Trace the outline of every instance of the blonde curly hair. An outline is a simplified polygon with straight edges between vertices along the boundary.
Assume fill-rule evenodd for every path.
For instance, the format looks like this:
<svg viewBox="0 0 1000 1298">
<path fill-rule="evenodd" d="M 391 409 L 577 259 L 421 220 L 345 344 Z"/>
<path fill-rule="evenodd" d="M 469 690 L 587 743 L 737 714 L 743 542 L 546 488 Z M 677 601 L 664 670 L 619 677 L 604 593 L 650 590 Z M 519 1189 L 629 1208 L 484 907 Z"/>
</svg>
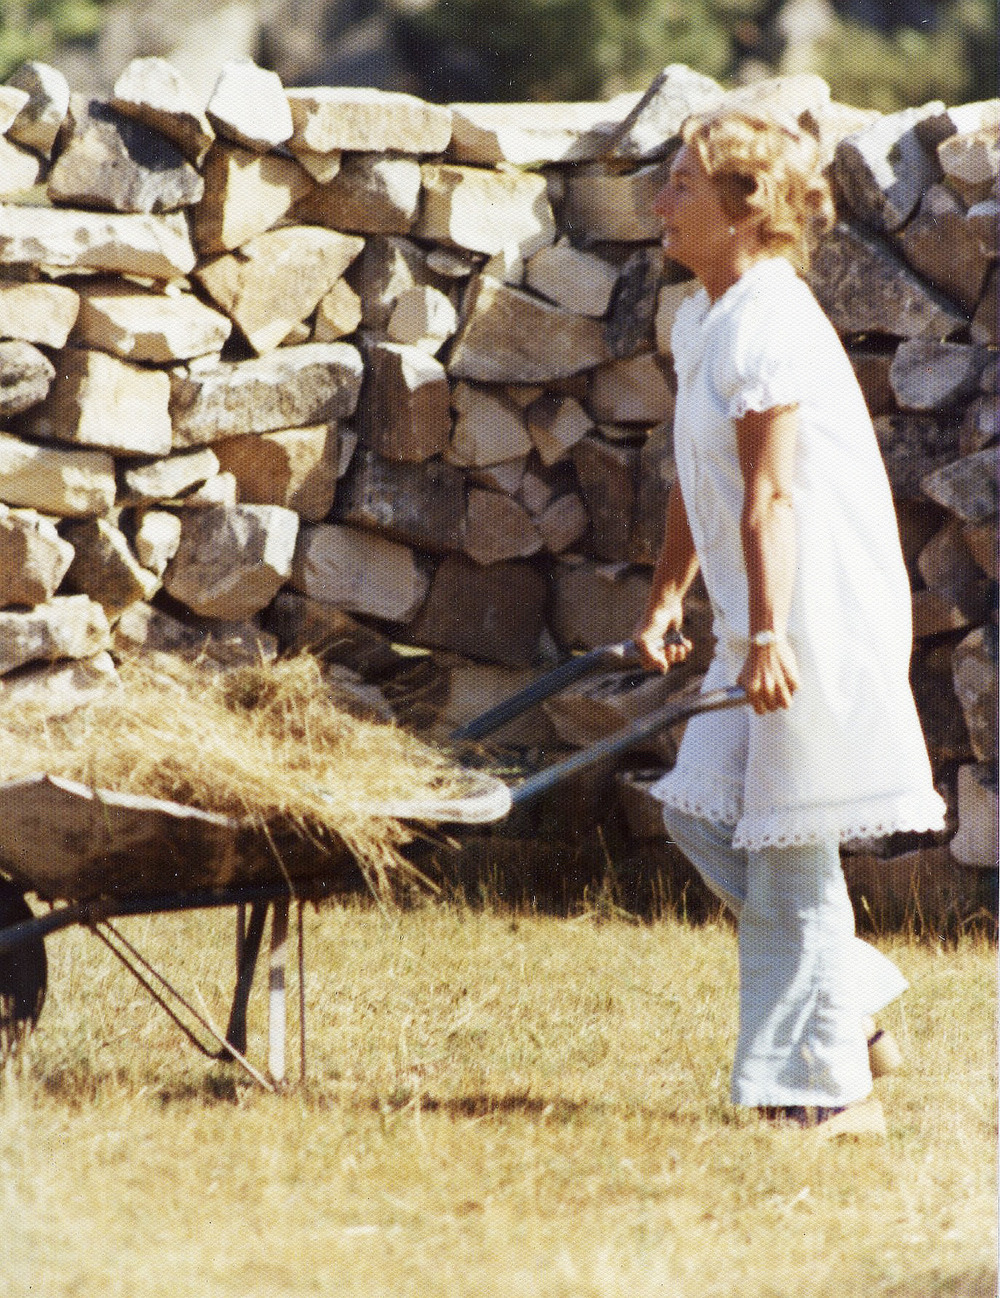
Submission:
<svg viewBox="0 0 1000 1298">
<path fill-rule="evenodd" d="M 806 271 L 816 242 L 833 226 L 834 208 L 830 187 L 821 170 L 818 141 L 811 134 L 792 123 L 787 124 L 763 111 L 737 109 L 690 116 L 681 129 L 681 140 L 694 152 L 718 189 L 724 211 L 733 221 L 756 215 L 761 242 L 768 251 L 787 257 L 799 271 Z"/>
</svg>

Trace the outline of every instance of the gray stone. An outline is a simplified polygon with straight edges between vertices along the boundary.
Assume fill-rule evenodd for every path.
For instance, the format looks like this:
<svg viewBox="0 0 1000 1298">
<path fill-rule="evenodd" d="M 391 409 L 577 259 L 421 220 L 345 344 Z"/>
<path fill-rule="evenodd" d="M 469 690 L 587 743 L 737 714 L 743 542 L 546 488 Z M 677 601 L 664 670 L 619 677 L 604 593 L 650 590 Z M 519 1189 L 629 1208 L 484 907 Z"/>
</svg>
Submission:
<svg viewBox="0 0 1000 1298">
<path fill-rule="evenodd" d="M 451 402 L 456 415 L 454 431 L 446 457 L 450 463 L 475 470 L 520 460 L 530 452 L 532 443 L 520 410 L 504 392 L 460 382 L 452 390 Z"/>
<path fill-rule="evenodd" d="M 970 335 L 974 342 L 995 348 L 1000 344 L 1000 330 L 998 330 L 998 299 L 1000 299 L 1000 272 L 995 264 L 987 280 L 986 287 L 970 327 Z"/>
<path fill-rule="evenodd" d="M 896 351 L 889 370 L 890 384 L 901 409 L 924 412 L 943 410 L 955 405 L 976 392 L 981 372 L 988 359 L 986 349 L 973 345 L 943 342 L 922 338 L 902 341 Z"/>
<path fill-rule="evenodd" d="M 488 565 L 512 559 L 527 558 L 539 552 L 544 544 L 541 534 L 524 506 L 506 493 L 474 488 L 469 492 L 464 543 L 465 553 L 479 565 Z"/>
<path fill-rule="evenodd" d="M 372 154 L 346 156 L 335 178 L 325 184 L 317 186 L 296 205 L 295 215 L 300 221 L 313 222 L 337 230 L 361 234 L 404 235 L 409 232 L 417 216 L 421 190 L 421 167 L 414 159 L 389 157 Z"/>
<path fill-rule="evenodd" d="M 124 116 L 136 119 L 171 141 L 188 161 L 199 168 L 216 135 L 194 91 L 170 62 L 160 57 L 142 57 L 131 60 L 114 85 L 110 106 Z"/>
<path fill-rule="evenodd" d="M 48 358 L 30 343 L 21 341 L 0 341 L 0 416 L 5 418 L 24 412 L 41 403 L 47 396 L 56 372 Z"/>
<path fill-rule="evenodd" d="M 462 471 L 436 459 L 422 464 L 394 463 L 369 450 L 362 450 L 357 456 L 345 486 L 340 512 L 344 523 L 375 530 L 391 539 L 434 555 L 462 550 L 465 525 L 465 480 Z"/>
<path fill-rule="evenodd" d="M 975 226 L 968 220 L 963 204 L 944 185 L 933 185 L 923 196 L 918 211 L 899 236 L 900 245 L 907 262 L 934 285 L 969 311 L 974 311 L 982 293 L 989 267 L 989 258 L 982 246 Z"/>
<path fill-rule="evenodd" d="M 657 354 L 648 351 L 625 359 L 611 361 L 595 370 L 588 399 L 590 413 L 598 423 L 654 425 L 673 417 L 674 397 L 666 374 Z"/>
<path fill-rule="evenodd" d="M 968 729 L 973 752 L 977 761 L 992 763 L 995 769 L 998 756 L 997 716 L 998 712 L 998 688 L 997 684 L 998 650 L 996 627 L 988 625 L 970 632 L 953 651 L 952 666 L 954 686 Z"/>
<path fill-rule="evenodd" d="M 897 501 L 918 500 L 924 497 L 922 484 L 928 474 L 949 464 L 958 454 L 958 432 L 951 424 L 925 415 L 900 414 L 877 417 L 873 422 L 894 497 Z"/>
<path fill-rule="evenodd" d="M 672 145 L 686 117 L 693 113 L 712 108 L 722 100 L 725 92 L 720 84 L 682 64 L 672 64 L 663 69 L 624 120 L 610 143 L 608 155 L 624 159 L 647 161 L 663 157 Z"/>
<path fill-rule="evenodd" d="M 268 605 L 291 574 L 300 519 L 293 511 L 276 506 L 238 505 L 234 507 L 218 506 L 184 512 L 179 550 L 164 574 L 164 585 L 170 595 L 200 615 L 228 621 L 246 621 Z"/>
<path fill-rule="evenodd" d="M 175 448 L 211 442 L 224 437 L 322 423 L 351 416 L 357 404 L 364 369 L 359 351 L 345 343 L 313 344 L 284 348 L 260 359 L 222 364 L 172 375 L 171 413 Z"/>
<path fill-rule="evenodd" d="M 923 491 L 934 501 L 949 510 L 964 522 L 975 524 L 986 522 L 996 515 L 998 507 L 998 468 L 996 452 L 992 447 L 961 458 L 929 473 L 922 481 Z"/>
<path fill-rule="evenodd" d="M 656 243 L 661 236 L 661 222 L 653 210 L 653 201 L 668 176 L 666 164 L 658 163 L 624 174 L 605 166 L 584 166 L 567 178 L 565 205 L 561 219 L 566 231 L 578 243 Z"/>
<path fill-rule="evenodd" d="M 205 184 L 200 174 L 165 137 L 136 121 L 122 117 L 105 103 L 72 95 L 68 139 L 49 175 L 47 189 L 50 199 L 56 203 L 140 214 L 165 213 L 195 204 L 202 198 Z"/>
<path fill-rule="evenodd" d="M 558 306 L 573 313 L 600 318 L 607 312 L 618 278 L 618 271 L 608 261 L 594 253 L 575 248 L 565 239 L 556 244 L 543 248 L 529 258 L 525 265 L 525 285 Z"/>
<path fill-rule="evenodd" d="M 10 142 L 4 137 L 0 135 L 0 197 L 4 198 L 28 195 L 39 181 L 42 174 L 43 164 L 41 159 L 33 153 Z"/>
<path fill-rule="evenodd" d="M 15 605 L 34 606 L 53 598 L 73 558 L 73 546 L 59 535 L 54 523 L 32 510 L 12 510 L 0 505 L 0 608 Z"/>
<path fill-rule="evenodd" d="M 454 103 L 450 105 L 453 121 L 448 158 L 459 163 L 488 166 L 506 163 L 516 166 L 592 161 L 603 157 L 638 99 L 636 93 L 624 93 L 604 103 Z"/>
<path fill-rule="evenodd" d="M 32 662 L 55 662 L 62 659 L 87 659 L 110 648 L 110 631 L 108 621 L 102 607 L 85 595 L 58 595 L 28 611 L 0 611 L 0 675 L 5 675 Z"/>
<path fill-rule="evenodd" d="M 605 322 L 604 333 L 610 354 L 616 358 L 627 358 L 651 345 L 654 339 L 654 322 L 656 318 L 659 291 L 664 265 L 663 252 L 658 248 L 641 248 L 632 253 L 621 269 Z"/>
<path fill-rule="evenodd" d="M 650 578 L 647 572 L 619 564 L 610 565 L 589 561 L 566 560 L 556 566 L 553 583 L 553 604 L 550 623 L 554 635 L 563 648 L 591 649 L 608 644 L 619 643 L 629 639 L 648 601 L 650 590 Z"/>
<path fill-rule="evenodd" d="M 137 601 L 125 611 L 114 628 L 114 650 L 120 654 L 134 653 L 138 649 L 149 651 L 192 655 L 228 666 L 269 662 L 277 656 L 278 647 L 276 638 L 252 621 L 238 622 L 201 619 L 196 623 L 175 617 L 161 609 Z"/>
<path fill-rule="evenodd" d="M 996 870 L 998 860 L 998 843 L 1000 839 L 1000 818 L 998 814 L 998 787 L 995 767 L 988 764 L 966 764 L 959 768 L 957 781 L 958 829 L 949 844 L 950 854 L 962 865 Z"/>
<path fill-rule="evenodd" d="M 929 286 L 884 243 L 842 223 L 820 243 L 806 279 L 840 335 L 875 333 L 904 338 L 917 337 L 944 338 L 968 325 L 968 315 L 938 291 Z"/>
<path fill-rule="evenodd" d="M 66 77 L 56 68 L 38 61 L 29 61 L 20 65 L 8 79 L 7 85 L 25 91 L 29 97 L 6 132 L 8 138 L 48 158 L 69 108 L 70 90 Z"/>
<path fill-rule="evenodd" d="M 420 348 L 432 356 L 437 354 L 448 339 L 454 335 L 458 327 L 458 315 L 449 297 L 439 290 L 429 286 L 416 286 L 400 293 L 396 299 L 387 326 L 389 341 Z"/>
<path fill-rule="evenodd" d="M 631 563 L 653 566 L 659 554 L 663 540 L 668 493 L 676 478 L 676 466 L 673 456 L 673 441 L 671 425 L 665 424 L 652 430 L 640 450 L 637 497 L 634 523 L 627 557 Z"/>
<path fill-rule="evenodd" d="M 594 427 L 593 420 L 578 400 L 572 397 L 564 397 L 553 394 L 544 394 L 529 405 L 525 413 L 527 429 L 543 464 L 549 466 L 567 458 L 573 446 Z"/>
<path fill-rule="evenodd" d="M 914 212 L 924 191 L 942 176 L 937 158 L 924 147 L 916 129 L 921 120 L 944 111 L 944 104 L 935 102 L 916 108 L 909 108 L 883 116 L 860 131 L 841 140 L 836 149 L 833 169 L 836 183 L 858 218 L 876 231 L 891 233 L 901 228 Z"/>
</svg>

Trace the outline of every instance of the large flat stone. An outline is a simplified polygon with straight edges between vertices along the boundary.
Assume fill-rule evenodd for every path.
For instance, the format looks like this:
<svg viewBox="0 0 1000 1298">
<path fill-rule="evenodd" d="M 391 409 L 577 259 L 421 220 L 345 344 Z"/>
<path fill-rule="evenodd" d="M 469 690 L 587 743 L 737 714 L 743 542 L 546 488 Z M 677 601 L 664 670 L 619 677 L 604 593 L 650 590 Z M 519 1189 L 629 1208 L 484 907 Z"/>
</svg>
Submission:
<svg viewBox="0 0 1000 1298">
<path fill-rule="evenodd" d="M 411 154 L 436 154 L 445 151 L 451 136 L 452 116 L 450 109 L 429 103 L 408 94 L 365 88 L 324 86 L 313 88 L 294 88 L 287 91 L 293 122 L 293 135 L 289 143 L 292 150 L 327 153 L 339 150 L 354 152 L 382 152 L 391 150 Z"/>
<path fill-rule="evenodd" d="M 626 116 L 635 106 L 638 96 L 627 92 L 605 103 L 580 103 L 564 102 L 508 104 L 454 103 L 450 105 L 453 121 L 448 157 L 455 162 L 483 166 L 493 166 L 505 162 L 516 166 L 593 161 L 603 157 Z"/>
<path fill-rule="evenodd" d="M 55 283 L 0 280 L 0 338 L 20 340 L 59 350 L 64 346 L 76 321 L 79 307 L 79 295 L 71 288 Z"/>
<path fill-rule="evenodd" d="M 232 331 L 232 322 L 227 316 L 213 309 L 189 292 L 154 293 L 123 280 L 103 278 L 79 284 L 79 309 L 73 334 L 75 345 L 107 351 L 123 359 L 162 365 L 220 352 Z"/>
<path fill-rule="evenodd" d="M 556 230 L 545 177 L 534 173 L 504 172 L 445 164 L 424 164 L 422 168 L 423 197 L 421 211 L 412 233 L 418 238 L 489 255 L 514 247 L 523 258 L 554 242 Z"/>
<path fill-rule="evenodd" d="M 196 259 L 185 219 L 179 213 L 163 217 L 141 214 L 102 213 L 0 204 L 0 265 L 45 265 L 61 268 L 95 269 L 167 281 L 188 274 L 194 267 Z"/>
<path fill-rule="evenodd" d="M 116 501 L 115 461 L 106 452 L 70 450 L 26 442 L 6 432 L 0 432 L 0 500 L 9 505 L 34 509 L 41 513 L 59 517 L 96 515 L 108 513 Z"/>
<path fill-rule="evenodd" d="M 292 576 L 293 588 L 310 598 L 345 611 L 405 625 L 412 620 L 427 595 L 429 580 L 409 547 L 369 531 L 335 524 L 321 524 L 303 529 L 297 549 Z"/>
<path fill-rule="evenodd" d="M 186 159 L 199 167 L 216 135 L 195 92 L 171 63 L 161 57 L 141 57 L 131 60 L 114 84 L 111 105 L 121 114 L 138 120 L 173 142 Z"/>
<path fill-rule="evenodd" d="M 417 216 L 421 191 L 421 167 L 414 159 L 381 156 L 376 154 L 354 154 L 345 158 L 336 176 L 327 183 L 317 186 L 296 205 L 295 214 L 298 219 L 326 226 L 333 230 L 363 234 L 402 235 L 409 232 Z"/>
<path fill-rule="evenodd" d="M 98 603 L 81 594 L 56 596 L 47 602 L 27 611 L 0 610 L 0 676 L 33 662 L 53 662 L 63 659 L 87 659 L 110 648 L 110 629 L 105 613 Z"/>
<path fill-rule="evenodd" d="M 194 239 L 201 256 L 230 251 L 273 226 L 289 212 L 295 202 L 309 192 L 313 183 L 308 175 L 293 159 L 270 153 L 262 154 L 244 148 L 216 143 L 208 152 L 204 164 L 205 196 L 193 211 Z"/>
<path fill-rule="evenodd" d="M 171 413 L 175 446 L 180 447 L 210 442 L 230 436 L 317 424 L 350 417 L 357 404 L 364 369 L 358 350 L 345 343 L 313 344 L 283 348 L 264 357 L 242 362 L 226 363 L 172 375 Z"/>
</svg>

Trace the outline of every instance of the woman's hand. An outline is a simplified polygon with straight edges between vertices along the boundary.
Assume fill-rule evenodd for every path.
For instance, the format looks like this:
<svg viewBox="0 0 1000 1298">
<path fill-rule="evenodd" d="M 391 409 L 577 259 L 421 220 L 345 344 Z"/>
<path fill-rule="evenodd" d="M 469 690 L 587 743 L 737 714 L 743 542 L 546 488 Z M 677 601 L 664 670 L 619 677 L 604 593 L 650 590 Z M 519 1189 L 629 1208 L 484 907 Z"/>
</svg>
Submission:
<svg viewBox="0 0 1000 1298">
<path fill-rule="evenodd" d="M 789 644 L 782 637 L 771 643 L 760 645 L 752 644 L 736 683 L 745 691 L 749 702 L 757 714 L 763 714 L 790 706 L 792 698 L 800 683 L 799 670 L 795 655 Z"/>
<path fill-rule="evenodd" d="M 691 643 L 682 633 L 683 610 L 681 600 L 676 600 L 662 605 L 646 615 L 636 627 L 633 637 L 643 663 L 648 668 L 665 673 L 674 665 L 686 659 L 691 650 Z"/>
</svg>

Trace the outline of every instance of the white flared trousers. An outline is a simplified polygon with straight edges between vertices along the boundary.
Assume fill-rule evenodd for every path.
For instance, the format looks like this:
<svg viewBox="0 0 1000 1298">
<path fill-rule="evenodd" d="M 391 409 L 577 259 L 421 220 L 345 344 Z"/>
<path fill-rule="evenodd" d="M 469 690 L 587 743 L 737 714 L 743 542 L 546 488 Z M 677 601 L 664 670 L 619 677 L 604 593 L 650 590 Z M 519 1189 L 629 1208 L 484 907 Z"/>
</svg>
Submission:
<svg viewBox="0 0 1000 1298">
<path fill-rule="evenodd" d="M 668 833 L 717 896 L 733 911 L 738 923 L 739 975 L 739 1030 L 732 1077 L 733 1103 L 751 1106 L 843 1106 L 865 1097 L 873 1087 L 862 1021 L 904 991 L 908 983 L 893 963 L 855 935 L 855 922 L 836 842 L 750 851 L 732 847 L 733 826 L 720 825 L 665 806 L 664 817 Z"/>
</svg>

